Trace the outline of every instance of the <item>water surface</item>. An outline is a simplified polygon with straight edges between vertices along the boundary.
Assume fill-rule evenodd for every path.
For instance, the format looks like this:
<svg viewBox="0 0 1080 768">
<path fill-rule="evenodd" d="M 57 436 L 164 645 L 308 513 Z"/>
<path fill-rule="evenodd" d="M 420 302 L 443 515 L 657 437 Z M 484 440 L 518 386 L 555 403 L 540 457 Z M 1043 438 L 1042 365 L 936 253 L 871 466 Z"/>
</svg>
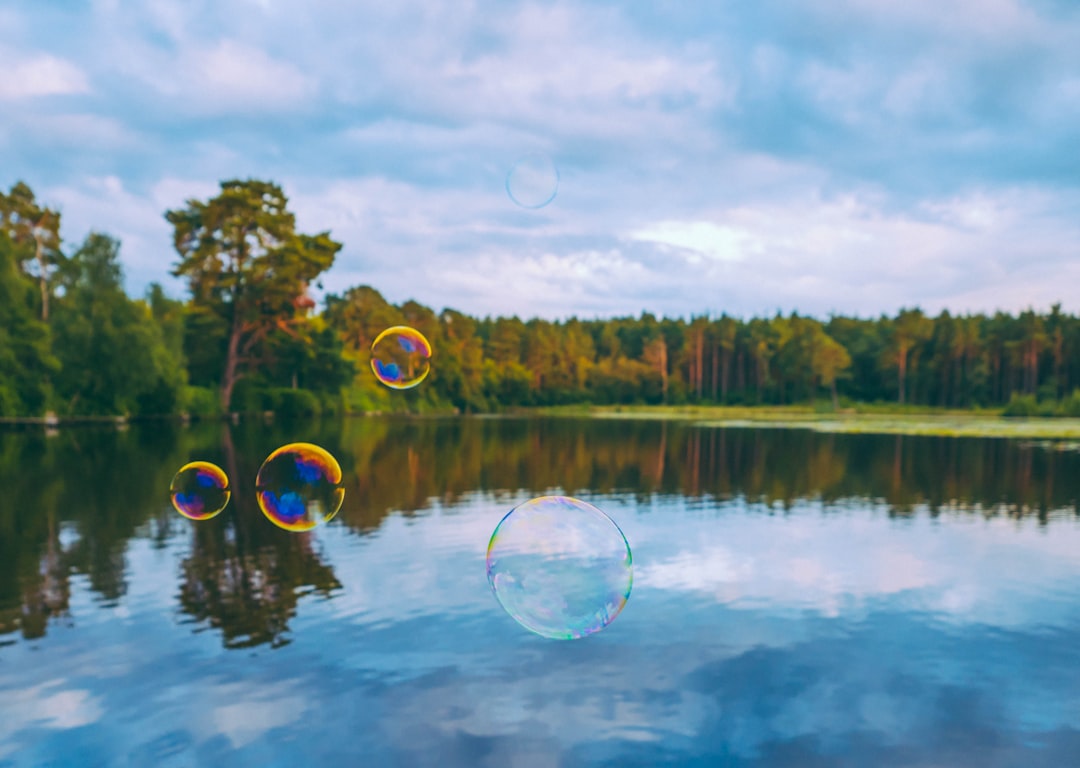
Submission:
<svg viewBox="0 0 1080 768">
<path fill-rule="evenodd" d="M 1080 453 L 1004 440 L 825 435 L 807 431 L 702 428 L 674 423 L 506 419 L 360 420 L 330 423 L 166 426 L 0 434 L 0 765 L 730 766 L 1069 766 L 1080 752 L 1080 521 Z M 487 585 L 483 558 L 490 533 L 508 509 L 532 496 L 554 492 L 573 494 L 605 510 L 623 529 L 635 555 L 634 589 L 627 607 L 606 630 L 581 641 L 551 641 L 526 632 L 502 611 Z M 345 472 L 345 504 L 334 522 L 307 535 L 272 527 L 255 505 L 252 481 L 262 460 L 277 446 L 297 439 L 321 444 L 337 456 Z M 194 524 L 170 509 L 167 490 L 175 469 L 194 458 L 217 462 L 233 478 L 234 502 L 213 520 Z"/>
</svg>

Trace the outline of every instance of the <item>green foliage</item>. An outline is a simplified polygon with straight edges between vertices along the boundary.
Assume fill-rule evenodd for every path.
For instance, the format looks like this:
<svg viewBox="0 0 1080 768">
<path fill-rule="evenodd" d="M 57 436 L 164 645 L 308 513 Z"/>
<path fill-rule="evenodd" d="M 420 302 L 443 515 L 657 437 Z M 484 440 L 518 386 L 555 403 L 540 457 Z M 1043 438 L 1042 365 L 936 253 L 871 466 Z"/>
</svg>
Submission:
<svg viewBox="0 0 1080 768">
<path fill-rule="evenodd" d="M 1008 403 L 1003 411 L 1003 416 L 1010 417 L 1024 418 L 1035 417 L 1041 415 L 1039 405 L 1034 395 L 1024 395 L 1017 393 L 1013 393 Z"/>
<path fill-rule="evenodd" d="M 179 402 L 179 409 L 193 418 L 215 418 L 221 416 L 220 400 L 215 390 L 207 387 L 188 386 L 182 390 Z"/>
<path fill-rule="evenodd" d="M 1075 389 L 1070 396 L 1062 401 L 1059 410 L 1059 415 L 1070 418 L 1080 418 L 1080 389 Z"/>
<path fill-rule="evenodd" d="M 33 300 L 35 315 L 48 322 L 50 302 L 54 290 L 53 277 L 66 261 L 60 249 L 60 213 L 39 203 L 30 187 L 22 182 L 16 182 L 7 195 L 0 191 L 0 232 L 6 235 L 13 247 L 16 260 L 25 275 L 37 284 L 37 291 Z"/>
<path fill-rule="evenodd" d="M 299 234 L 282 188 L 268 181 L 223 181 L 218 196 L 166 212 L 179 258 L 173 273 L 186 278 L 192 295 L 184 302 L 169 299 L 156 284 L 141 301 L 124 293 L 116 240 L 94 233 L 68 258 L 60 251 L 59 215 L 37 201 L 25 183 L 0 196 L 0 416 L 40 415 L 48 408 L 68 414 L 145 415 L 184 412 L 211 418 L 224 412 L 302 414 L 361 412 L 481 412 L 527 406 L 622 405 L 807 405 L 824 410 L 853 407 L 862 412 L 901 413 L 948 409 L 1003 408 L 1009 416 L 1080 415 L 1080 319 L 1054 306 L 1047 312 L 928 316 L 915 307 L 875 319 L 832 317 L 825 322 L 795 313 L 746 319 L 731 317 L 658 318 L 651 316 L 557 320 L 475 317 L 448 308 L 437 312 L 414 301 L 392 304 L 370 285 L 326 297 L 325 311 L 316 314 L 306 286 L 331 266 L 341 245 L 324 234 Z M 401 324 L 417 327 L 433 345 L 431 374 L 417 389 L 401 392 L 379 385 L 370 369 L 371 342 L 386 327 Z M 212 407 L 207 393 L 216 390 L 218 403 Z"/>
<path fill-rule="evenodd" d="M 51 393 L 50 377 L 59 370 L 60 364 L 52 353 L 49 328 L 35 316 L 34 285 L 18 268 L 16 250 L 7 234 L 0 230 L 0 417 L 42 415 Z"/>
<path fill-rule="evenodd" d="M 184 364 L 175 339 L 171 345 L 151 306 L 144 302 L 130 299 L 123 291 L 118 241 L 98 233 L 91 233 L 66 264 L 59 277 L 65 293 L 56 301 L 53 320 L 54 350 L 62 366 L 55 378 L 55 387 L 62 412 L 73 415 L 150 414 L 176 413 L 181 388 L 185 383 Z M 159 313 L 167 314 L 167 299 L 159 295 L 155 299 Z"/>
<path fill-rule="evenodd" d="M 225 341 L 223 351 L 220 342 L 212 347 L 220 356 L 220 367 L 215 373 L 220 386 L 223 408 L 230 407 L 234 386 L 242 377 L 263 370 L 272 354 L 276 335 L 297 333 L 290 327 L 303 317 L 311 301 L 306 294 L 307 284 L 331 266 L 342 245 L 332 240 L 327 232 L 311 235 L 296 233 L 294 215 L 288 211 L 286 195 L 277 184 L 256 180 L 222 182 L 220 194 L 208 201 L 188 200 L 185 208 L 167 211 L 165 217 L 174 228 L 174 246 L 181 257 L 172 274 L 188 278 L 199 337 Z"/>
<path fill-rule="evenodd" d="M 310 417 L 319 415 L 321 411 L 321 405 L 318 397 L 315 393 L 301 389 L 273 389 L 268 392 L 270 408 L 277 415 L 284 418 L 291 418 Z"/>
</svg>

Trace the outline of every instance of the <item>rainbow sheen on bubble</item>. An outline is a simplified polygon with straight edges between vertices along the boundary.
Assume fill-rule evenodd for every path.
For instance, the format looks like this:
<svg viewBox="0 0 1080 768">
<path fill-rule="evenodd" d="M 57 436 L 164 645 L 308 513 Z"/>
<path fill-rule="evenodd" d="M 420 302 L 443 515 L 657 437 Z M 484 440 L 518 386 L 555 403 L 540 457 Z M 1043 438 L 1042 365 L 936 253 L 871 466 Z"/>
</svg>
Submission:
<svg viewBox="0 0 1080 768">
<path fill-rule="evenodd" d="M 344 498 L 341 468 L 336 459 L 323 448 L 309 443 L 291 443 L 277 449 L 269 455 L 259 470 L 256 480 L 256 497 L 261 510 L 270 521 L 279 527 L 292 532 L 307 531 L 332 519 L 340 509 Z"/>
<path fill-rule="evenodd" d="M 566 496 L 543 496 L 518 505 L 501 520 L 490 539 L 487 555 L 487 576 L 496 597 L 507 613 L 528 630 L 551 639 L 574 639 L 597 633 L 612 622 L 625 606 L 632 588 L 632 554 L 623 533 L 611 518 L 591 504 Z"/>
<path fill-rule="evenodd" d="M 402 390 L 417 386 L 425 379 L 430 371 L 431 346 L 427 340 L 419 331 L 407 326 L 395 326 L 385 330 L 377 336 L 372 345 L 371 367 L 377 379 L 390 388 Z"/>
<path fill-rule="evenodd" d="M 558 171 L 552 159 L 542 152 L 531 152 L 518 159 L 509 172 L 506 179 L 506 191 L 513 202 L 521 207 L 529 209 L 538 209 L 550 204 L 558 192 L 559 178 Z"/>
<path fill-rule="evenodd" d="M 170 495 L 173 506 L 182 515 L 192 520 L 200 521 L 209 519 L 220 513 L 227 505 L 231 496 L 227 474 L 219 467 L 209 462 L 197 461 L 184 465 L 174 477 L 170 486 Z"/>
</svg>

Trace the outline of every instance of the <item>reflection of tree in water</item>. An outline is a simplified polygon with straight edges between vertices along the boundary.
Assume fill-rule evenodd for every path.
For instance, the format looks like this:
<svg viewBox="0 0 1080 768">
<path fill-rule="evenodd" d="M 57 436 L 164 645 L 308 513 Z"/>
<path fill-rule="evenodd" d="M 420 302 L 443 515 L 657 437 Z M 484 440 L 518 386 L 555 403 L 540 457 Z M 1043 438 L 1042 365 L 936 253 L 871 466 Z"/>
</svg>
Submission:
<svg viewBox="0 0 1080 768">
<path fill-rule="evenodd" d="M 0 634 L 20 631 L 28 639 L 42 636 L 50 619 L 68 616 L 71 574 L 86 574 L 92 590 L 110 602 L 119 599 L 126 591 L 124 552 L 135 531 L 160 509 L 162 482 L 166 488 L 177 457 L 190 439 L 167 424 L 121 432 L 113 429 L 72 429 L 49 438 L 37 431 L 0 433 L 0 487 L 6 489 L 0 507 Z"/>
<path fill-rule="evenodd" d="M 345 504 L 333 523 L 362 533 L 377 529 L 389 513 L 412 515 L 437 503 L 449 512 L 470 492 L 537 495 L 558 488 L 572 494 L 635 494 L 648 512 L 650 496 L 677 494 L 712 502 L 736 498 L 788 509 L 799 500 L 821 500 L 828 514 L 837 502 L 882 503 L 896 516 L 927 513 L 1031 515 L 1048 522 L 1050 510 L 1075 510 L 1080 492 L 1080 454 L 1006 440 L 818 434 L 809 430 L 703 428 L 671 422 L 546 419 L 431 418 L 415 419 L 361 418 L 272 424 L 245 422 L 229 432 L 216 422 L 185 429 L 164 423 L 133 427 L 127 432 L 105 429 L 64 429 L 51 439 L 36 431 L 0 433 L 0 635 L 20 632 L 28 638 L 41 636 L 51 620 L 68 615 L 71 575 L 83 574 L 100 600 L 121 601 L 127 590 L 126 557 L 130 543 L 138 535 L 163 548 L 179 533 L 191 537 L 191 554 L 180 569 L 182 611 L 222 631 L 226 645 L 281 643 L 304 591 L 328 594 L 339 586 L 332 569 L 315 547 L 319 534 L 291 534 L 270 525 L 253 501 L 253 483 L 260 461 L 285 442 L 306 441 L 322 445 L 337 457 L 344 471 Z M 227 510 L 212 520 L 194 525 L 171 510 L 166 491 L 176 469 L 194 457 L 217 462 L 229 473 L 235 495 Z"/>
<path fill-rule="evenodd" d="M 390 512 L 409 514 L 430 507 L 434 499 L 449 507 L 470 491 L 526 491 L 535 495 L 557 487 L 569 493 L 632 493 L 643 499 L 652 494 L 677 494 L 721 500 L 735 498 L 788 508 L 800 500 L 884 502 L 898 515 L 926 508 L 932 515 L 947 510 L 1045 516 L 1052 510 L 1075 509 L 1080 491 L 1080 453 L 1049 451 L 1006 440 L 830 434 L 790 429 L 710 428 L 664 422 L 552 419 L 435 419 L 404 420 L 350 420 L 331 437 L 345 473 L 346 503 L 339 517 L 353 529 L 372 530 Z"/>
<path fill-rule="evenodd" d="M 0 608 L 0 634 L 21 630 L 26 639 L 38 638 L 45 634 L 47 624 L 50 619 L 67 616 L 70 597 L 67 559 L 61 546 L 54 515 L 48 514 L 48 530 L 45 542 L 45 551 L 41 553 L 37 571 L 32 574 L 25 574 L 17 585 L 20 589 L 15 596 L 6 590 Z"/>
<path fill-rule="evenodd" d="M 253 486 L 245 480 L 255 475 L 254 469 L 239 461 L 230 429 L 224 428 L 223 435 L 225 465 L 233 490 L 230 506 L 219 517 L 192 525 L 191 555 L 182 563 L 180 601 L 182 610 L 198 621 L 220 630 L 226 647 L 235 648 L 249 647 L 268 643 L 276 647 L 287 643 L 288 622 L 295 614 L 300 595 L 313 592 L 328 596 L 341 586 L 331 568 L 312 547 L 313 535 L 292 533 L 279 529 L 267 521 L 256 504 Z"/>
</svg>

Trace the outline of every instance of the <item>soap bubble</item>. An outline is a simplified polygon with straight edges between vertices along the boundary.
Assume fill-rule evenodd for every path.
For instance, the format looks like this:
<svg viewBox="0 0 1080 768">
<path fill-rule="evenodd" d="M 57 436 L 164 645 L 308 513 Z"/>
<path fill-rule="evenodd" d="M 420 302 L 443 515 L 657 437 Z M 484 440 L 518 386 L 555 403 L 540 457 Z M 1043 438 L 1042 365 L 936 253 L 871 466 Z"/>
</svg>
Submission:
<svg viewBox="0 0 1080 768">
<path fill-rule="evenodd" d="M 558 189 L 559 175 L 554 163 L 546 154 L 534 152 L 525 155 L 518 160 L 511 169 L 506 178 L 506 189 L 511 200 L 521 207 L 532 209 L 542 208 L 551 202 L 555 197 Z"/>
<path fill-rule="evenodd" d="M 344 497 L 341 468 L 336 459 L 321 447 L 306 443 L 292 443 L 279 448 L 269 455 L 259 470 L 256 480 L 257 501 L 265 516 L 278 527 L 294 532 L 306 531 L 332 519 L 341 507 Z"/>
<path fill-rule="evenodd" d="M 542 636 L 555 639 L 579 638 L 598 632 L 612 622 L 626 604 L 632 587 L 632 554 L 623 533 L 611 518 L 595 507 L 577 499 L 561 496 L 543 496 L 518 505 L 501 520 L 490 539 L 487 555 L 487 576 L 496 597 L 504 609 L 522 626 Z"/>
<path fill-rule="evenodd" d="M 407 326 L 395 326 L 385 330 L 377 336 L 372 345 L 371 367 L 377 379 L 388 387 L 401 390 L 415 387 L 424 380 L 430 371 L 431 348 L 429 342 L 419 331 Z"/>
<path fill-rule="evenodd" d="M 227 505 L 230 499 L 229 481 L 226 473 L 216 465 L 208 462 L 196 461 L 184 465 L 173 478 L 170 488 L 171 500 L 174 507 L 182 515 L 190 519 L 198 521 L 210 519 L 220 513 Z"/>
</svg>

